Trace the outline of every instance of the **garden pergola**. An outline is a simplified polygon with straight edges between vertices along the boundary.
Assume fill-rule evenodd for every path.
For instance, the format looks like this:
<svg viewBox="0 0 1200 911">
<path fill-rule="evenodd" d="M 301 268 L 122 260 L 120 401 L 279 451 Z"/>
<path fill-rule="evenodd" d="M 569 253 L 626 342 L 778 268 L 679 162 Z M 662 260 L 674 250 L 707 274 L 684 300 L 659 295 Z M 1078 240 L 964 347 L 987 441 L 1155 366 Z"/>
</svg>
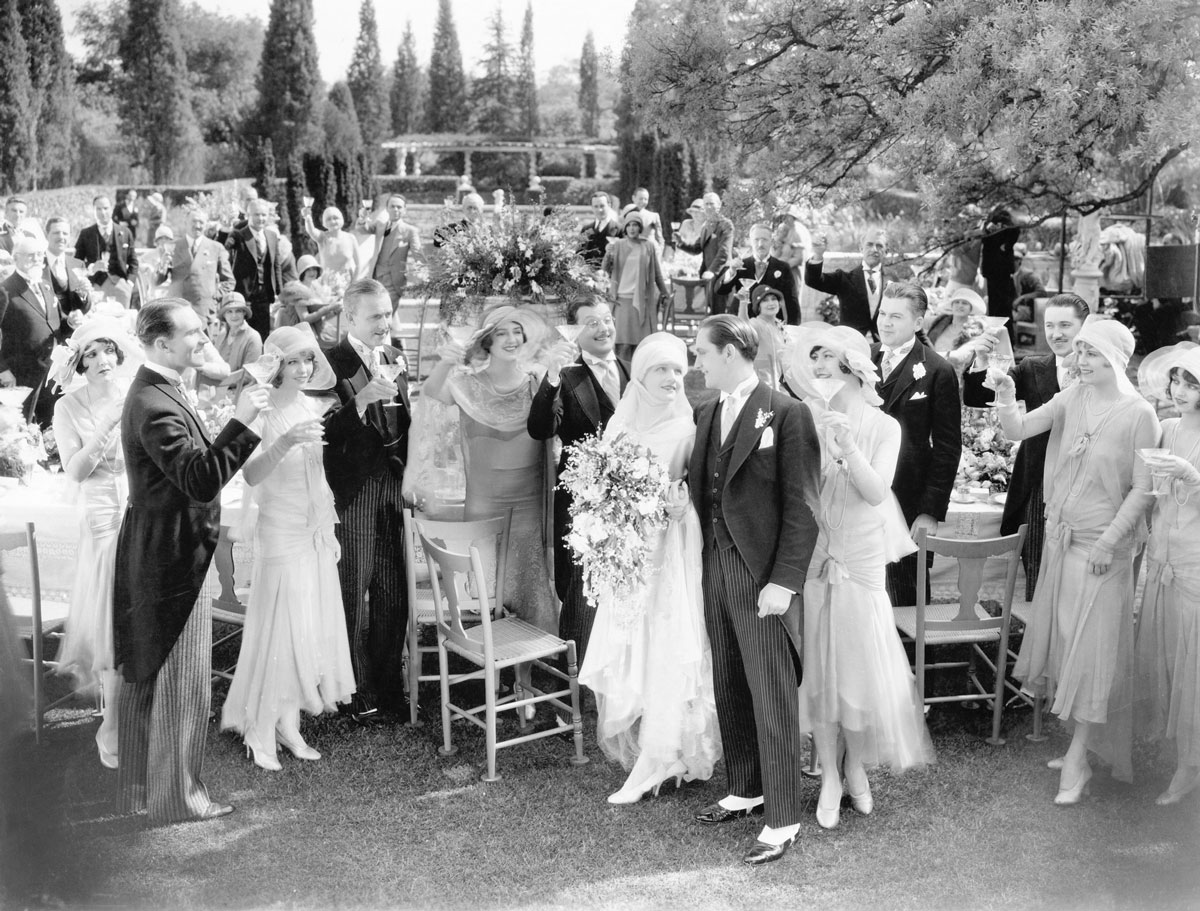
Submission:
<svg viewBox="0 0 1200 911">
<path fill-rule="evenodd" d="M 579 155 L 580 177 L 586 177 L 588 156 L 617 152 L 617 146 L 586 138 L 546 137 L 514 139 L 496 135 L 478 134 L 402 134 L 380 144 L 384 150 L 396 150 L 399 176 L 407 176 L 407 155 L 413 155 L 413 176 L 421 176 L 419 154 L 427 152 L 439 154 L 459 153 L 463 155 L 462 175 L 469 180 L 471 176 L 471 161 L 473 153 L 493 153 L 523 155 L 527 157 L 531 188 L 538 185 L 537 153 L 569 153 Z"/>
</svg>

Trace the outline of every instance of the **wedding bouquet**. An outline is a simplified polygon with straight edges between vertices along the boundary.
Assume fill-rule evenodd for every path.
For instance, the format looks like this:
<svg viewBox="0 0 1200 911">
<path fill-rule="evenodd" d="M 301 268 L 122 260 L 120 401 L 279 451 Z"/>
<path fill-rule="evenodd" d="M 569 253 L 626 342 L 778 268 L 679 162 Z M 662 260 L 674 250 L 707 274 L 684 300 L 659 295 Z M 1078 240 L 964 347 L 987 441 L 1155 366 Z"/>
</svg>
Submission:
<svg viewBox="0 0 1200 911">
<path fill-rule="evenodd" d="M 666 467 L 647 447 L 637 444 L 622 434 L 610 439 L 594 436 L 584 438 L 573 446 L 559 486 L 572 495 L 570 544 L 583 571 L 585 592 L 594 605 L 602 594 L 618 603 L 625 601 L 645 578 L 650 533 L 666 526 L 666 495 L 671 481 Z"/>
</svg>

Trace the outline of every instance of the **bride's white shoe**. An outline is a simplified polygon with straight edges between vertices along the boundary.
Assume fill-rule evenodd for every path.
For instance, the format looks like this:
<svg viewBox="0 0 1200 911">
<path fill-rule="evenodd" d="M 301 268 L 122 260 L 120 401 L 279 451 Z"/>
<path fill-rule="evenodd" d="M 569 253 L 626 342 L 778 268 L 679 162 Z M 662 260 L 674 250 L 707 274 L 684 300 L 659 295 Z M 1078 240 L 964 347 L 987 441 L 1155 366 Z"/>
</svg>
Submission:
<svg viewBox="0 0 1200 911">
<path fill-rule="evenodd" d="M 675 778 L 676 788 L 680 787 L 687 772 L 687 766 L 681 761 L 676 761 L 672 766 L 663 772 L 656 773 L 648 779 L 632 785 L 628 780 L 622 788 L 607 798 L 608 803 L 616 805 L 627 805 L 639 802 L 650 792 L 657 796 L 663 782 L 671 778 Z"/>
</svg>

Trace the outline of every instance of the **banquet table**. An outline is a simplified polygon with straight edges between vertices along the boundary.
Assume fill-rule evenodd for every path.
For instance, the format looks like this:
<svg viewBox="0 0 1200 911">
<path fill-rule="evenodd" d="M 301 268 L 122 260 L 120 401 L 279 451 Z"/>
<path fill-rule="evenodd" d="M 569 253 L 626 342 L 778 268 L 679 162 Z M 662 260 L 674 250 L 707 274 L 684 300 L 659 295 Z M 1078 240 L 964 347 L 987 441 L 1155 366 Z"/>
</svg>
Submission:
<svg viewBox="0 0 1200 911">
<path fill-rule="evenodd" d="M 974 500 L 967 502 L 950 501 L 945 521 L 939 523 L 937 537 L 975 539 L 999 537 L 1003 508 L 1002 503 Z M 931 597 L 936 602 L 953 602 L 959 597 L 957 585 L 958 570 L 957 560 L 936 555 L 930 577 Z M 980 598 L 999 601 L 1003 596 L 1006 568 L 1003 560 L 993 559 L 987 562 Z M 1015 591 L 1024 592 L 1024 569 L 1018 571 Z"/>
<path fill-rule="evenodd" d="M 60 472 L 36 471 L 29 484 L 0 486 L 0 530 L 23 529 L 25 522 L 35 522 L 43 598 L 68 601 L 73 581 L 79 540 L 81 513 L 75 497 L 76 485 Z M 235 527 L 240 517 L 244 486 L 240 473 L 222 491 L 221 531 L 217 549 L 201 597 L 213 598 L 214 607 L 240 608 L 237 590 L 247 585 L 251 566 L 251 551 L 248 545 L 233 542 L 229 536 L 230 527 Z"/>
</svg>

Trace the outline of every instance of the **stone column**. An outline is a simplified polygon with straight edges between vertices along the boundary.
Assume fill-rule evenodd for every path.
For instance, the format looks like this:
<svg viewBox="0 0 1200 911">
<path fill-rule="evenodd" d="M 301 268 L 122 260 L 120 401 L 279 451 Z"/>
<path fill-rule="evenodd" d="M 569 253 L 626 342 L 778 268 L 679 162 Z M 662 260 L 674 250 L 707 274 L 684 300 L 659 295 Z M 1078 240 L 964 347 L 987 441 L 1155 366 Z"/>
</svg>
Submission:
<svg viewBox="0 0 1200 911">
<path fill-rule="evenodd" d="M 400 147 L 395 150 L 397 158 L 397 174 L 402 177 L 407 176 L 407 149 L 404 147 Z"/>
<path fill-rule="evenodd" d="M 470 182 L 471 178 L 471 163 L 472 153 L 469 151 L 463 151 L 464 161 L 463 176 L 466 182 Z"/>
<path fill-rule="evenodd" d="M 419 159 L 419 154 L 417 149 L 414 146 L 411 150 L 413 161 L 413 176 L 421 176 L 421 165 Z"/>
</svg>

